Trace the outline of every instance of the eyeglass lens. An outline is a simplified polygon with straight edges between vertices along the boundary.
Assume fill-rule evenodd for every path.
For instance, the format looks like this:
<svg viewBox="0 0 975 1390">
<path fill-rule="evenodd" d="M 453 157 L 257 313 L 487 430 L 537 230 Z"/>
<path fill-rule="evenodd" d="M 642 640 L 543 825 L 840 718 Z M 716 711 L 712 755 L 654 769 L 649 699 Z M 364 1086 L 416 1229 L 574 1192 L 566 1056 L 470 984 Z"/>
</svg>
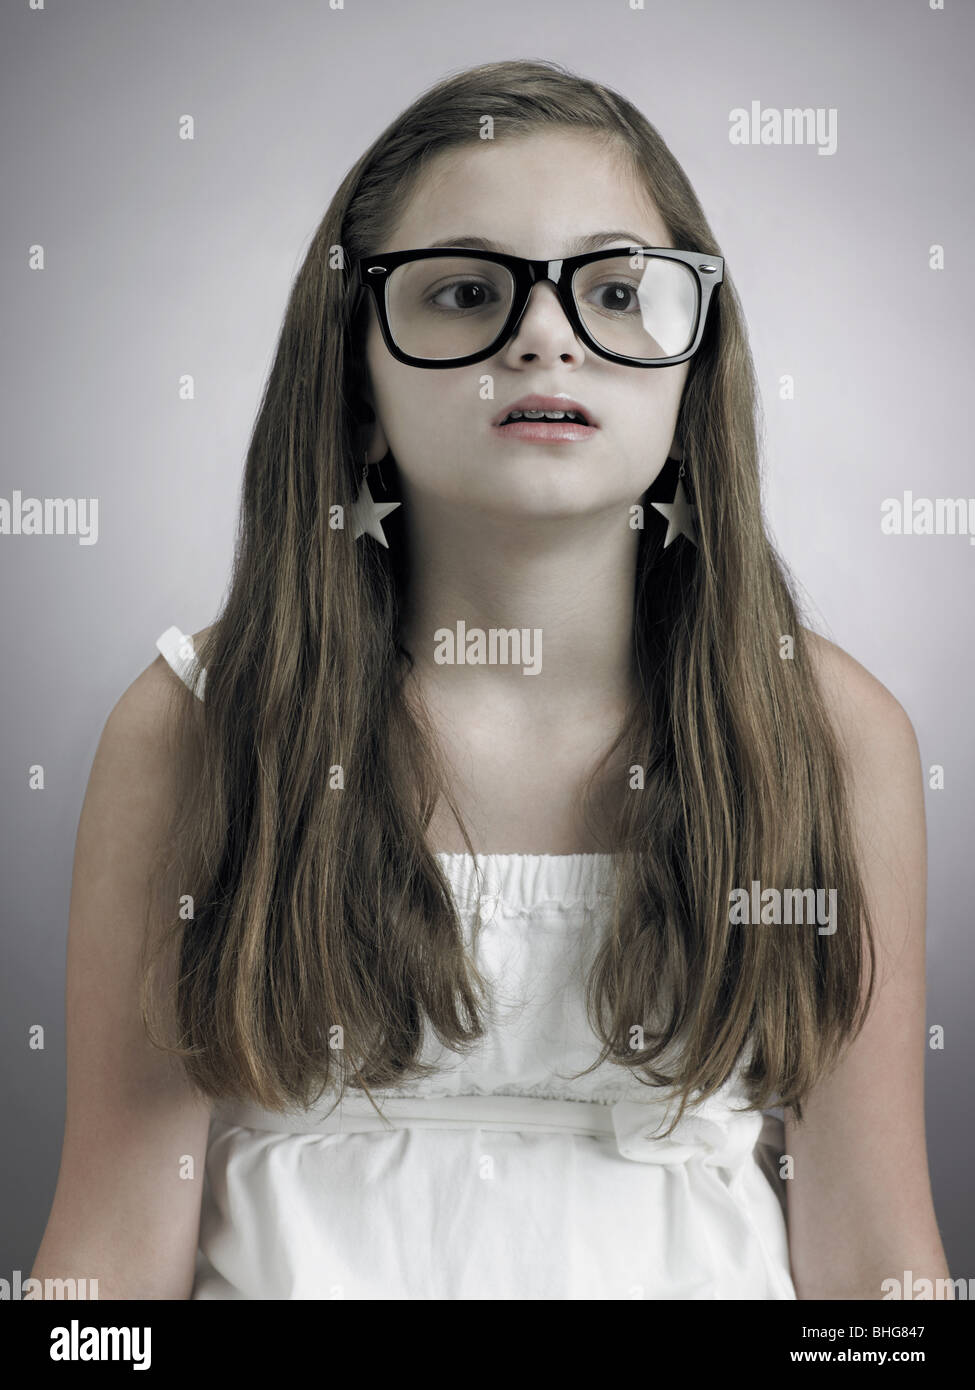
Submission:
<svg viewBox="0 0 975 1390">
<path fill-rule="evenodd" d="M 496 340 L 511 308 L 515 285 L 511 272 L 501 264 L 469 257 L 443 256 L 408 262 L 393 269 L 387 281 L 387 315 L 393 340 L 406 355 L 429 360 L 447 360 L 476 354 Z M 697 324 L 699 288 L 694 271 L 686 263 L 668 258 L 625 254 L 581 265 L 573 275 L 572 290 L 580 318 L 596 342 L 613 352 L 643 361 L 679 355 L 691 346 Z"/>
</svg>

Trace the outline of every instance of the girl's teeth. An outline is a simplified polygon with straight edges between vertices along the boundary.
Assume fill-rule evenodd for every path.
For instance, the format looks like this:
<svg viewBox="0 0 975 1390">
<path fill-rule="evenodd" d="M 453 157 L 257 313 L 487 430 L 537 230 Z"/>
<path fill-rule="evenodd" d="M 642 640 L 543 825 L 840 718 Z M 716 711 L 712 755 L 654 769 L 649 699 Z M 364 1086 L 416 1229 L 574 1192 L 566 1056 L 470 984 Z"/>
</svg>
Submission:
<svg viewBox="0 0 975 1390">
<path fill-rule="evenodd" d="M 570 416 L 574 416 L 575 412 L 561 411 L 538 411 L 527 410 L 523 411 L 512 411 L 509 417 L 513 420 L 523 419 L 534 420 L 548 419 L 553 420 L 561 420 Z"/>
</svg>

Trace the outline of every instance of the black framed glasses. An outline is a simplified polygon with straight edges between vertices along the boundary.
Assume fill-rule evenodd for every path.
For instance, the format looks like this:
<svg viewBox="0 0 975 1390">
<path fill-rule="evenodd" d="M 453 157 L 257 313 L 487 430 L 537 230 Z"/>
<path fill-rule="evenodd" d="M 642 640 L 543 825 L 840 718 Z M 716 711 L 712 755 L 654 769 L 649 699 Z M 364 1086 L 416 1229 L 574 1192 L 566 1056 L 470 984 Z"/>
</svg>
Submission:
<svg viewBox="0 0 975 1390">
<path fill-rule="evenodd" d="M 605 359 L 636 367 L 666 367 L 689 359 L 701 344 L 711 298 L 724 277 L 724 258 L 693 251 L 634 246 L 591 252 L 554 260 L 532 260 L 501 253 L 449 247 L 406 250 L 360 258 L 356 261 L 360 287 L 372 292 L 385 345 L 398 361 L 421 368 L 442 369 L 477 363 L 496 353 L 518 329 L 534 284 L 545 279 L 552 284 L 573 331 L 583 344 Z"/>
</svg>

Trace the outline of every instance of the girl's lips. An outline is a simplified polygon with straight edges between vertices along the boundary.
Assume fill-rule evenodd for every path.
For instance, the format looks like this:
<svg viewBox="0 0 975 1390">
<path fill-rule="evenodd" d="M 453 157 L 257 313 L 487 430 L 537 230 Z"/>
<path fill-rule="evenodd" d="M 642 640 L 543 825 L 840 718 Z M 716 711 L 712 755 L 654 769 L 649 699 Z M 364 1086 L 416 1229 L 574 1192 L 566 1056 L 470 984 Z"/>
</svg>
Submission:
<svg viewBox="0 0 975 1390">
<path fill-rule="evenodd" d="M 518 420 L 505 425 L 492 425 L 492 432 L 500 436 L 518 440 L 546 443 L 562 443 L 583 441 L 592 437 L 597 431 L 597 427 L 570 421 Z"/>
</svg>

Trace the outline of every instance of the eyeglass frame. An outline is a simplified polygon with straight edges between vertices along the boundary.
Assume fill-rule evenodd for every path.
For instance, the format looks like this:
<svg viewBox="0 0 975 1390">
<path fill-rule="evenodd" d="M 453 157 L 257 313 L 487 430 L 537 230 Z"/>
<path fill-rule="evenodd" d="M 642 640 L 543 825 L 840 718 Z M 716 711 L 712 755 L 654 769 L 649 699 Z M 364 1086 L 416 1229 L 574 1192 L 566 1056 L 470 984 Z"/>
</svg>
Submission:
<svg viewBox="0 0 975 1390">
<path fill-rule="evenodd" d="M 447 246 L 399 251 L 357 258 L 356 267 L 359 280 L 358 298 L 364 289 L 372 292 L 383 341 L 393 357 L 406 365 L 429 369 L 444 369 L 475 364 L 497 353 L 514 335 L 528 306 L 531 290 L 537 282 L 546 281 L 552 284 L 572 330 L 586 347 L 608 360 L 639 368 L 674 366 L 692 357 L 701 345 L 713 293 L 724 280 L 724 257 L 697 252 L 646 246 L 615 247 L 552 260 L 529 259 L 499 252 Z M 389 277 L 398 266 L 412 261 L 448 256 L 492 262 L 508 269 L 514 281 L 512 304 L 502 328 L 488 347 L 465 357 L 446 359 L 415 358 L 403 352 L 395 342 L 389 325 L 387 303 Z M 584 325 L 571 288 L 576 270 L 597 260 L 637 254 L 680 261 L 695 271 L 698 294 L 696 327 L 692 344 L 683 353 L 665 358 L 641 359 L 619 354 L 599 344 Z"/>
</svg>

